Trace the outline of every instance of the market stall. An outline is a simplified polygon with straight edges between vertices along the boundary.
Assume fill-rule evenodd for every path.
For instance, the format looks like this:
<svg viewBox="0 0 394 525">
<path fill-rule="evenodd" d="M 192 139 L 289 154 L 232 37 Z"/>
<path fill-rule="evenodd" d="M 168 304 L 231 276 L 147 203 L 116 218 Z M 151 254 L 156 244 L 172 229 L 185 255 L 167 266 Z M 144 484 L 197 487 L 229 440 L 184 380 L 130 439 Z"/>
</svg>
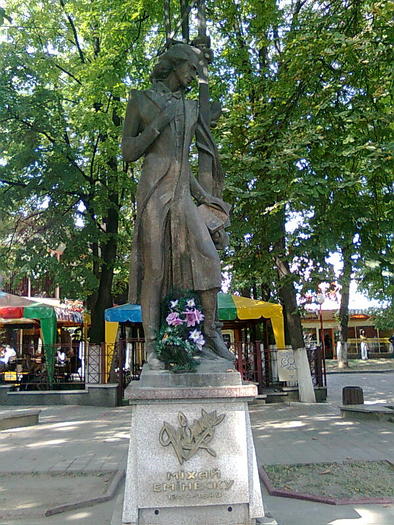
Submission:
<svg viewBox="0 0 394 525">
<path fill-rule="evenodd" d="M 74 311 L 66 306 L 62 306 L 58 300 L 43 298 L 26 298 L 10 294 L 0 291 L 0 326 L 16 326 L 22 330 L 25 327 L 33 328 L 39 327 L 40 338 L 42 342 L 45 359 L 45 363 L 49 386 L 53 384 L 54 375 L 57 334 L 58 328 L 62 326 L 75 326 L 82 325 L 83 321 L 83 317 L 81 312 Z"/>
<path fill-rule="evenodd" d="M 218 318 L 223 324 L 223 334 L 226 341 L 237 356 L 237 367 L 242 372 L 247 368 L 245 361 L 253 361 L 253 370 L 250 375 L 261 383 L 261 352 L 263 345 L 254 338 L 253 329 L 260 324 L 264 324 L 267 336 L 267 322 L 271 325 L 276 348 L 281 349 L 285 347 L 283 309 L 281 305 L 252 299 L 230 294 L 218 293 Z M 115 343 L 117 339 L 119 327 L 141 325 L 142 321 L 141 306 L 133 304 L 125 304 L 110 308 L 105 311 L 105 339 L 106 347 L 103 366 L 106 374 L 108 374 L 113 364 L 113 355 L 116 348 Z M 132 355 L 133 368 L 142 366 L 142 360 L 141 355 L 136 356 Z M 141 347 L 141 340 L 133 340 L 132 343 L 138 351 Z M 232 339 L 227 340 L 230 331 L 233 335 Z M 266 348 L 268 348 L 268 337 L 266 337 Z"/>
<path fill-rule="evenodd" d="M 282 306 L 278 304 L 255 300 L 237 295 L 220 293 L 218 295 L 218 316 L 220 321 L 244 320 L 270 319 L 274 335 L 277 348 L 284 348 L 285 344 L 284 335 L 284 323 Z M 134 305 L 130 303 L 110 308 L 105 311 L 105 342 L 112 345 L 116 339 L 119 323 L 142 323 L 142 317 L 140 305 Z"/>
</svg>

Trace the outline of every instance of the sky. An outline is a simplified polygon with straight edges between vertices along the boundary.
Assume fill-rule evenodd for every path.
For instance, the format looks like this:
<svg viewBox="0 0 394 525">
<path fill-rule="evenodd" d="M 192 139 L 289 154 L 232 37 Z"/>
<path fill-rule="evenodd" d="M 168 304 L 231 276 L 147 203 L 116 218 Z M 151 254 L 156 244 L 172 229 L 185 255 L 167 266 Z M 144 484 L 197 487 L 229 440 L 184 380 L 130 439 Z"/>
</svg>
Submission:
<svg viewBox="0 0 394 525">
<path fill-rule="evenodd" d="M 355 281 L 352 281 L 350 288 L 349 309 L 355 310 L 362 309 L 367 309 L 373 307 L 378 307 L 382 305 L 376 300 L 371 300 L 357 290 L 357 285 Z M 330 300 L 326 300 L 322 305 L 322 309 L 326 310 L 339 308 L 339 303 Z"/>
<path fill-rule="evenodd" d="M 378 301 L 372 300 L 367 297 L 357 289 L 357 283 L 353 279 L 350 286 L 349 309 L 354 310 L 366 309 L 374 307 L 380 307 L 383 305 Z M 222 291 L 226 294 L 234 291 L 230 290 L 231 284 L 231 273 L 228 269 L 222 272 Z M 338 294 L 338 301 L 326 299 L 322 305 L 322 309 L 325 310 L 339 309 L 340 294 Z M 332 253 L 328 261 L 334 265 L 335 271 L 338 274 L 341 268 L 340 253 Z"/>
<path fill-rule="evenodd" d="M 356 281 L 352 280 L 351 283 L 350 288 L 349 309 L 365 309 L 373 307 L 377 307 L 382 306 L 380 302 L 375 300 L 371 300 L 358 290 Z M 332 253 L 327 261 L 332 264 L 333 264 L 336 275 L 338 275 L 341 269 L 342 265 L 340 255 L 339 253 Z M 338 303 L 326 300 L 322 307 L 324 309 L 330 309 L 334 308 L 339 307 Z"/>
</svg>

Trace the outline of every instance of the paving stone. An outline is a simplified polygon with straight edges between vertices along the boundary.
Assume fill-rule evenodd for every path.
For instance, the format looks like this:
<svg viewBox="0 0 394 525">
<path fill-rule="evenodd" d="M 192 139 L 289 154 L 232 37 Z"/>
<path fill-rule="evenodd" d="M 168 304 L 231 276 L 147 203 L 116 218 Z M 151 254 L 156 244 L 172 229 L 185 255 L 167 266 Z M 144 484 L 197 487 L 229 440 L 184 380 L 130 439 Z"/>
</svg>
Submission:
<svg viewBox="0 0 394 525">
<path fill-rule="evenodd" d="M 394 373 L 382 374 L 329 374 L 328 379 L 328 403 L 315 405 L 294 403 L 290 406 L 256 405 L 250 407 L 257 457 L 260 464 L 308 462 L 308 458 L 320 456 L 321 461 L 335 461 L 349 458 L 370 459 L 389 459 L 394 462 L 394 430 L 392 424 L 376 422 L 346 422 L 340 416 L 338 407 L 342 401 L 342 387 L 348 385 L 363 386 L 365 402 L 385 401 L 394 405 Z M 129 406 L 112 409 L 97 407 L 52 406 L 48 407 L 34 407 L 41 409 L 39 426 L 0 432 L 0 472 L 58 471 L 62 469 L 93 471 L 99 467 L 106 470 L 115 470 L 114 466 L 123 467 L 127 453 L 130 422 Z M 271 496 L 263 489 L 264 505 L 279 525 L 327 525 L 331 524 L 390 525 L 394 524 L 394 505 L 353 505 L 335 506 Z M 57 525 L 77 522 L 82 525 L 110 525 L 115 499 L 106 503 L 38 520 L 30 518 L 4 521 L 0 525 Z M 10 410 L 14 407 L 4 407 Z"/>
</svg>

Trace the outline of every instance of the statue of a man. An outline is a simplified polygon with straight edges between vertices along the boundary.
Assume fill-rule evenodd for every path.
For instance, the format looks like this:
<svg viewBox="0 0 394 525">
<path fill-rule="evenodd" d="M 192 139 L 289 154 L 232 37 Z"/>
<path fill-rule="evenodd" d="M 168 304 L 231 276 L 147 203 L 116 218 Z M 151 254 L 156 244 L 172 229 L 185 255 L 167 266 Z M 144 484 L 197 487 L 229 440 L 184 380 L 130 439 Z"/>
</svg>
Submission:
<svg viewBox="0 0 394 525">
<path fill-rule="evenodd" d="M 148 363 L 153 370 L 165 368 L 155 353 L 156 340 L 160 325 L 160 305 L 163 298 L 173 290 L 195 291 L 199 294 L 204 315 L 203 331 L 207 347 L 224 359 L 234 360 L 233 355 L 227 348 L 216 325 L 217 293 L 221 286 L 220 260 L 210 231 L 197 205 L 206 204 L 228 214 L 229 207 L 221 199 L 210 194 L 202 187 L 191 172 L 189 161 L 190 146 L 198 126 L 204 127 L 199 116 L 199 106 L 197 101 L 184 98 L 185 90 L 196 77 L 199 63 L 199 50 L 185 44 L 175 44 L 160 56 L 151 76 L 153 81 L 152 88 L 144 91 L 132 91 L 126 114 L 122 144 L 122 150 L 125 161 L 132 162 L 144 156 L 142 172 L 137 192 L 137 215 L 131 264 L 129 302 L 141 305 Z M 206 129 L 201 131 L 208 139 L 204 150 L 211 150 L 214 170 L 218 163 L 215 146 L 209 147 L 210 133 Z"/>
</svg>

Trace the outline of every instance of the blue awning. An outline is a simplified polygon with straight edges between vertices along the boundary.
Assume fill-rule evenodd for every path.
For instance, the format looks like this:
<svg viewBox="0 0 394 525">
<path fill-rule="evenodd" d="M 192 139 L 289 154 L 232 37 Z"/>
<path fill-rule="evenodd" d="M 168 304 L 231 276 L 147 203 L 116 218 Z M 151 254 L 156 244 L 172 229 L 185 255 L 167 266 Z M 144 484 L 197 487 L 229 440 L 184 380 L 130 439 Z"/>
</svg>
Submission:
<svg viewBox="0 0 394 525">
<path fill-rule="evenodd" d="M 138 305 L 128 303 L 126 304 L 110 308 L 105 310 L 105 321 L 110 322 L 126 322 L 141 323 L 142 321 L 141 307 Z"/>
<path fill-rule="evenodd" d="M 218 293 L 218 318 L 222 321 L 238 319 L 242 320 L 255 319 L 270 319 L 274 333 L 276 343 L 279 349 L 285 347 L 283 311 L 281 305 L 277 304 L 260 301 L 229 294 Z M 124 322 L 141 323 L 142 319 L 141 306 L 128 303 L 126 304 L 110 308 L 105 310 L 105 321 L 108 322 L 120 323 Z"/>
</svg>

